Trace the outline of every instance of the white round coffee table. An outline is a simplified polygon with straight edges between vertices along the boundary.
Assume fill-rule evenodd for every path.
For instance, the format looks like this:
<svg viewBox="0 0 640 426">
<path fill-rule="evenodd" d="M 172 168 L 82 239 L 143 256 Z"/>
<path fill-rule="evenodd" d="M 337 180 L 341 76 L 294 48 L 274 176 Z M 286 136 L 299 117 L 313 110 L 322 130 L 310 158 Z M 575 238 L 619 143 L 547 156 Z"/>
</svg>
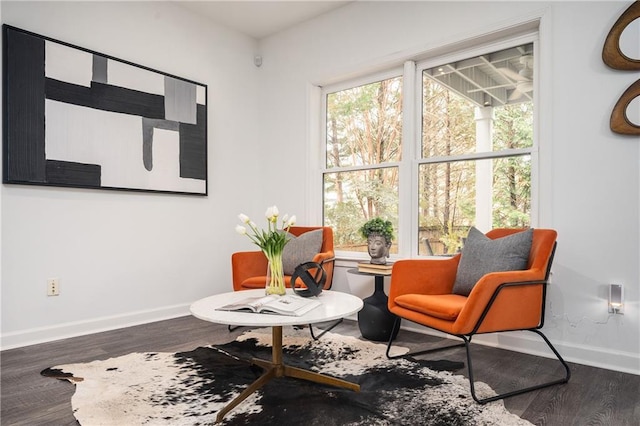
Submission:
<svg viewBox="0 0 640 426">
<path fill-rule="evenodd" d="M 354 383 L 317 373 L 312 371 L 285 365 L 282 356 L 282 327 L 286 325 L 296 325 L 311 324 L 338 319 L 357 313 L 363 306 L 362 300 L 355 296 L 341 292 L 329 291 L 324 291 L 316 298 L 321 302 L 320 306 L 301 316 L 290 316 L 227 311 L 217 310 L 223 306 L 237 302 L 249 297 L 265 296 L 264 289 L 256 289 L 219 294 L 199 300 L 192 304 L 190 308 L 192 315 L 203 320 L 227 325 L 272 327 L 272 361 L 256 358 L 252 358 L 252 363 L 264 368 L 265 372 L 239 395 L 227 404 L 217 415 L 217 422 L 221 421 L 225 415 L 250 395 L 273 378 L 286 376 L 344 388 L 359 391 L 361 386 Z M 287 289 L 289 295 L 291 290 Z"/>
</svg>

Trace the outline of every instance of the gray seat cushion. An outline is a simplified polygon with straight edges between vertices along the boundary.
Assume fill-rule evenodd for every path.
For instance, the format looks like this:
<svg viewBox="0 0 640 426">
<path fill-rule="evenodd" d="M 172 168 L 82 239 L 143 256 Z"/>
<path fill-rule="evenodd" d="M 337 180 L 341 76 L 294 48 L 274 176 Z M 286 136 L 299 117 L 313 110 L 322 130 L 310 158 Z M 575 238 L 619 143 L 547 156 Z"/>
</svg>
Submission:
<svg viewBox="0 0 640 426">
<path fill-rule="evenodd" d="M 532 242 L 533 228 L 497 239 L 491 239 L 473 226 L 469 232 L 468 236 L 462 251 L 462 256 L 459 263 L 456 278 L 453 289 L 454 294 L 468 296 L 476 283 L 487 273 L 516 270 L 523 270 L 527 268 Z"/>
</svg>

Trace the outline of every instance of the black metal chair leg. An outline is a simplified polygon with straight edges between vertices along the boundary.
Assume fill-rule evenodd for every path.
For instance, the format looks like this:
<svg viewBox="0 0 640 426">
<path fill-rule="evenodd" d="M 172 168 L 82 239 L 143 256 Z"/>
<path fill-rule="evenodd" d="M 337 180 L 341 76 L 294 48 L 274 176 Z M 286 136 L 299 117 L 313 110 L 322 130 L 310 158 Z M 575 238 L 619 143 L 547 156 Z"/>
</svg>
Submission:
<svg viewBox="0 0 640 426">
<path fill-rule="evenodd" d="M 391 333 L 389 339 L 387 346 L 386 353 L 387 358 L 390 359 L 394 359 L 402 357 L 400 356 L 393 356 L 393 357 L 389 355 L 390 349 L 395 336 L 394 337 L 394 333 Z M 399 326 L 399 322 L 402 321 L 400 317 L 396 316 L 392 330 L 394 330 Z"/>
<path fill-rule="evenodd" d="M 452 348 L 465 346 L 466 352 L 471 395 L 476 402 L 480 404 L 484 404 L 501 399 L 560 384 L 567 383 L 571 376 L 570 368 L 559 353 L 544 334 L 536 328 L 527 330 L 538 334 L 552 351 L 565 370 L 565 375 L 563 378 L 524 388 L 504 393 L 486 398 L 478 398 L 475 389 L 475 383 L 470 346 L 471 340 L 471 336 L 459 335 L 455 335 L 463 340 L 463 343 L 441 347 L 427 349 L 400 355 L 390 356 L 390 350 L 394 337 L 392 333 L 387 344 L 386 355 L 388 359 L 394 359 L 430 353 Z M 401 318 L 397 316 L 395 327 Z"/>
<path fill-rule="evenodd" d="M 477 397 L 475 391 L 473 371 L 470 349 L 470 340 L 463 336 L 464 344 L 466 348 L 467 356 L 468 370 L 471 394 L 474 400 L 480 404 L 484 404 L 501 399 L 548 387 L 559 384 L 563 384 L 568 382 L 571 376 L 570 368 L 555 348 L 543 333 L 536 329 L 531 329 L 529 330 L 541 336 L 547 345 L 553 352 L 565 369 L 565 376 L 564 378 L 536 385 L 486 398 L 481 399 Z"/>
<path fill-rule="evenodd" d="M 328 328 L 323 330 L 318 336 L 315 336 L 314 333 L 313 328 L 311 324 L 309 324 L 309 327 L 311 335 L 314 340 L 318 340 L 321 337 L 327 332 L 331 330 L 343 321 L 342 317 L 334 323 Z"/>
</svg>

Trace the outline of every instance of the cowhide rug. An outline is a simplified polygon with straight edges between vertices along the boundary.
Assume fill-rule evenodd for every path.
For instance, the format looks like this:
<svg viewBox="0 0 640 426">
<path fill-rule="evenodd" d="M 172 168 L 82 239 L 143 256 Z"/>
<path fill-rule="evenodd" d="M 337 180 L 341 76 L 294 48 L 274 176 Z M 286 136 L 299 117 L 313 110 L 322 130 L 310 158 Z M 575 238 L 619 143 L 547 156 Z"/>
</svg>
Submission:
<svg viewBox="0 0 640 426">
<path fill-rule="evenodd" d="M 359 383 L 362 391 L 357 392 L 286 377 L 274 379 L 227 414 L 222 425 L 256 424 L 263 425 L 299 424 L 304 425 L 527 425 L 532 424 L 506 411 L 501 401 L 480 406 L 471 399 L 467 378 L 447 371 L 436 371 L 432 368 L 461 367 L 457 365 L 434 365 L 428 369 L 427 362 L 405 359 L 388 360 L 385 355 L 386 345 L 327 332 L 318 342 L 311 339 L 308 331 L 284 327 L 284 363 L 310 369 Z M 174 353 L 135 353 L 102 361 L 58 366 L 43 371 L 42 375 L 69 380 L 77 386 L 71 401 L 75 416 L 81 425 L 213 425 L 218 411 L 259 376 L 262 370 L 249 364 L 248 359 L 255 356 L 270 359 L 271 332 L 268 328 L 245 332 L 236 341 L 223 345 L 198 348 L 190 352 Z M 480 396 L 491 394 L 493 390 L 479 382 L 476 387 Z"/>
</svg>

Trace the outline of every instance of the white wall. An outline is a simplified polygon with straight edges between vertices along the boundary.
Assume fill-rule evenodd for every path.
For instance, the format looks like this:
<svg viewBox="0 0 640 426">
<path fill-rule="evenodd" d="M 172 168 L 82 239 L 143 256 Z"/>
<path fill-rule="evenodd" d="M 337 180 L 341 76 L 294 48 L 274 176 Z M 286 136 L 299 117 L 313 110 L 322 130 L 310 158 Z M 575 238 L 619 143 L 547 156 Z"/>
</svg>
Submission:
<svg viewBox="0 0 640 426">
<path fill-rule="evenodd" d="M 639 181 L 640 138 L 612 134 L 608 127 L 610 112 L 619 95 L 637 78 L 637 74 L 609 70 L 600 59 L 605 35 L 630 2 L 499 2 L 493 5 L 486 2 L 356 2 L 298 27 L 261 41 L 260 48 L 265 63 L 261 69 L 263 126 L 265 137 L 279 147 L 272 160 L 286 152 L 290 164 L 314 151 L 306 118 L 312 110 L 310 88 L 356 73 L 409 59 L 451 43 L 479 36 L 541 17 L 540 52 L 539 103 L 541 148 L 540 221 L 536 226 L 555 228 L 559 233 L 559 245 L 553 269 L 553 283 L 550 287 L 545 331 L 568 360 L 640 374 L 639 273 L 640 246 Z M 626 292 L 625 316 L 608 316 L 606 304 L 607 283 L 622 283 Z M 528 335 L 504 336 L 487 342 L 534 352 L 540 345 L 532 345 Z M 360 281 L 338 269 L 334 288 L 368 295 Z M 303 194 L 309 191 L 308 180 L 290 181 L 292 192 Z M 273 174 L 284 180 L 292 172 L 284 169 Z M 302 197 L 295 208 L 303 208 Z"/>
<path fill-rule="evenodd" d="M 258 219 L 270 203 L 309 222 L 319 215 L 307 173 L 308 157 L 318 149 L 309 142 L 317 128 L 310 125 L 315 117 L 311 102 L 313 87 L 368 68 L 381 67 L 450 44 L 538 17 L 542 17 L 539 98 L 542 172 L 540 226 L 558 229 L 559 244 L 550 291 L 545 332 L 569 360 L 639 373 L 640 331 L 638 315 L 640 276 L 640 144 L 638 138 L 615 135 L 608 130 L 609 113 L 622 91 L 638 77 L 606 68 L 599 57 L 607 31 L 630 2 L 496 2 L 356 2 L 258 43 L 244 36 L 218 27 L 166 3 L 1 2 L 2 22 L 204 83 L 209 85 L 209 197 L 198 197 L 4 185 L 0 189 L 2 256 L 2 348 L 186 313 L 188 305 L 198 298 L 230 289 L 230 253 L 252 247 L 232 231 L 239 211 Z M 626 285 L 626 315 L 611 317 L 606 312 L 606 284 L 612 281 Z M 366 296 L 371 288 L 352 279 L 339 267 L 334 288 Z M 500 338 L 497 344 L 534 351 L 527 338 Z M 45 282 L 48 277 L 60 278 L 62 295 L 46 297 Z M 258 46 L 265 62 L 257 69 L 251 62 Z"/>
<path fill-rule="evenodd" d="M 1 307 L 2 349 L 65 336 L 186 314 L 190 303 L 202 297 L 231 289 L 230 252 L 250 246 L 234 232 L 237 213 L 257 202 L 262 210 L 263 202 L 252 194 L 258 156 L 250 149 L 256 142 L 258 112 L 254 101 L 257 88 L 257 68 L 252 64 L 257 44 L 252 38 L 214 25 L 181 8 L 160 2 L 1 2 L 1 22 L 208 85 L 208 171 L 209 197 L 8 185 L 0 186 L 2 255 Z M 56 297 L 46 297 L 46 280 L 53 277 L 60 278 L 61 295 Z"/>
</svg>

